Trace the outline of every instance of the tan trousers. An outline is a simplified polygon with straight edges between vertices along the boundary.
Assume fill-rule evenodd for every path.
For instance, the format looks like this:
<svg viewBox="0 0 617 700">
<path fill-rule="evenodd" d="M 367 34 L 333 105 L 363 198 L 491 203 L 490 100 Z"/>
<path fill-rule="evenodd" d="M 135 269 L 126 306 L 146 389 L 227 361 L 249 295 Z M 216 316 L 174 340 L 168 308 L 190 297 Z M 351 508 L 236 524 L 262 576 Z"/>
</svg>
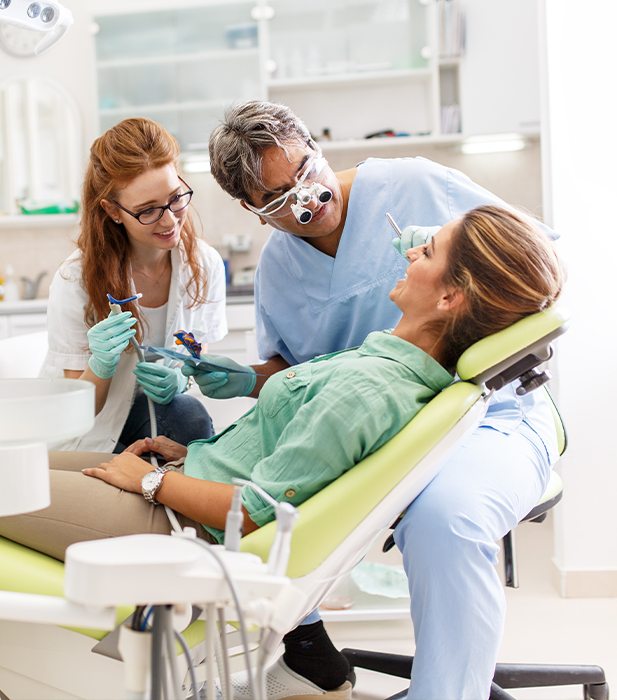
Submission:
<svg viewBox="0 0 617 700">
<path fill-rule="evenodd" d="M 80 472 L 84 468 L 97 466 L 102 462 L 108 462 L 116 455 L 90 452 L 49 452 L 51 504 L 48 508 L 28 514 L 0 518 L 0 536 L 6 538 L 63 561 L 66 548 L 75 542 L 144 533 L 170 534 L 172 528 L 164 508 L 147 503 L 142 495 L 123 491 L 96 478 L 86 476 Z M 196 528 L 198 536 L 213 542 L 212 536 L 199 524 L 177 513 L 180 525 Z"/>
</svg>

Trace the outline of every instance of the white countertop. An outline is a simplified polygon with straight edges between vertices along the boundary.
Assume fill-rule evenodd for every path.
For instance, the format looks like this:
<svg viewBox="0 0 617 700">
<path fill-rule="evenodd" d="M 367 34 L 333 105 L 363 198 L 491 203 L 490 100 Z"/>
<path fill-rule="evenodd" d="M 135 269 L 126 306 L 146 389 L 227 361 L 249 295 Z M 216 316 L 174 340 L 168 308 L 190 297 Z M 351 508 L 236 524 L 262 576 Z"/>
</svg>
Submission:
<svg viewBox="0 0 617 700">
<path fill-rule="evenodd" d="M 17 314 L 46 313 L 48 300 L 46 297 L 41 299 L 15 301 L 15 302 L 0 301 L 0 315 Z"/>
</svg>

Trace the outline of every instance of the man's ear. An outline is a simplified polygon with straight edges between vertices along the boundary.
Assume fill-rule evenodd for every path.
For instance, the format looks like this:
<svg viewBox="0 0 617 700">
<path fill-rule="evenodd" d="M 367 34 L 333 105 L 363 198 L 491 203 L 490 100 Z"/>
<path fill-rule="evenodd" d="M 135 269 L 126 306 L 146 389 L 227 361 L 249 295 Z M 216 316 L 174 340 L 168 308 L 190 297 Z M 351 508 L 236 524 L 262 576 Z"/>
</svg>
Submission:
<svg viewBox="0 0 617 700">
<path fill-rule="evenodd" d="M 466 300 L 463 291 L 456 288 L 445 292 L 442 296 L 438 305 L 439 308 L 445 311 L 453 311 L 463 306 Z"/>
<path fill-rule="evenodd" d="M 248 207 L 244 201 L 245 200 L 240 200 L 240 203 L 243 208 L 248 211 L 254 214 L 256 212 L 252 212 L 252 210 Z M 261 223 L 261 225 L 266 225 L 266 222 L 260 215 L 256 214 L 258 217 Z"/>
</svg>

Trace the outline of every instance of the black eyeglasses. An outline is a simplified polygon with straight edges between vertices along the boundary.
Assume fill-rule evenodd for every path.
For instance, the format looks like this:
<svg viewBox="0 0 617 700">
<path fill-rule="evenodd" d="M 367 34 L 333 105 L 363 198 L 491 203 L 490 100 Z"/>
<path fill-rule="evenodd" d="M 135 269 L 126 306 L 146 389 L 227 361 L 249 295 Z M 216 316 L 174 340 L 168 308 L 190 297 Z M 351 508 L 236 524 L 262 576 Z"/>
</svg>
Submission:
<svg viewBox="0 0 617 700">
<path fill-rule="evenodd" d="M 150 225 L 157 222 L 163 216 L 165 211 L 168 210 L 174 213 L 180 212 L 188 206 L 194 192 L 190 188 L 188 191 L 177 195 L 165 206 L 150 208 L 136 214 L 130 211 L 114 200 L 110 200 L 118 207 L 136 219 L 143 225 Z M 186 187 L 190 187 L 180 178 L 179 179 Z"/>
</svg>

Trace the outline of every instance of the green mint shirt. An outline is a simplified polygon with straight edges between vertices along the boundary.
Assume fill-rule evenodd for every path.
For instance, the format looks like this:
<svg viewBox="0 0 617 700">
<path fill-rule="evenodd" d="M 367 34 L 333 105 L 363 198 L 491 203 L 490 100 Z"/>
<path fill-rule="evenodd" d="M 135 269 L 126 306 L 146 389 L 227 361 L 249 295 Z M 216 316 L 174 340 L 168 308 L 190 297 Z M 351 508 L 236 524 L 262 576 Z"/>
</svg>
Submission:
<svg viewBox="0 0 617 700">
<path fill-rule="evenodd" d="M 387 332 L 372 332 L 360 347 L 320 357 L 277 373 L 266 382 L 254 407 L 220 434 L 208 440 L 197 440 L 189 444 L 184 469 L 185 475 L 210 481 L 231 484 L 234 476 L 255 482 L 277 501 L 287 501 L 298 506 L 396 435 L 432 397 L 452 382 L 453 377 L 431 357 L 415 346 Z M 260 527 L 274 518 L 274 508 L 250 488 L 244 487 L 242 495 L 243 504 L 253 521 Z M 223 531 L 206 527 L 221 542 Z"/>
</svg>

